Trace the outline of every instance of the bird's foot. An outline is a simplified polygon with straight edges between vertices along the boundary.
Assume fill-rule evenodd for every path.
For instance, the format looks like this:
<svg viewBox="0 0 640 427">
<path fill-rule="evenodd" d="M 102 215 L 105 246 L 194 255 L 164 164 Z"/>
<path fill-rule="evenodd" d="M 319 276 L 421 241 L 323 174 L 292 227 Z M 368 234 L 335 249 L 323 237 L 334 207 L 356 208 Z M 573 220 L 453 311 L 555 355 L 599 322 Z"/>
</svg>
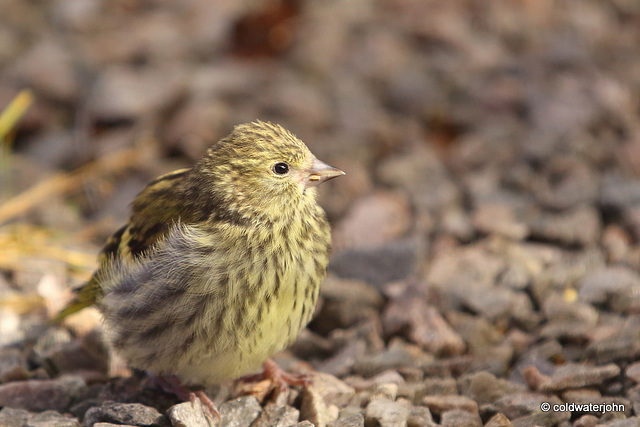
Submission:
<svg viewBox="0 0 640 427">
<path fill-rule="evenodd" d="M 308 386 L 311 382 L 310 375 L 304 374 L 295 374 L 289 373 L 280 368 L 273 360 L 269 359 L 263 363 L 263 378 L 271 380 L 275 386 L 276 386 L 281 390 L 285 389 L 289 386 Z"/>
<path fill-rule="evenodd" d="M 283 392 L 290 386 L 306 386 L 310 384 L 311 380 L 309 375 L 305 374 L 295 374 L 289 373 L 280 368 L 273 360 L 269 359 L 263 363 L 263 372 L 258 374 L 246 376 L 239 379 L 240 382 L 247 383 L 267 381 L 272 384 L 271 388 L 276 388 L 278 392 Z"/>
<path fill-rule="evenodd" d="M 206 415 L 210 420 L 215 422 L 215 418 L 220 419 L 220 415 L 213 401 L 208 397 L 204 391 L 200 390 L 193 391 L 184 386 L 180 380 L 174 375 L 166 377 L 154 376 L 156 382 L 165 392 L 173 394 L 181 400 L 194 403 L 199 399 L 202 404 Z"/>
</svg>

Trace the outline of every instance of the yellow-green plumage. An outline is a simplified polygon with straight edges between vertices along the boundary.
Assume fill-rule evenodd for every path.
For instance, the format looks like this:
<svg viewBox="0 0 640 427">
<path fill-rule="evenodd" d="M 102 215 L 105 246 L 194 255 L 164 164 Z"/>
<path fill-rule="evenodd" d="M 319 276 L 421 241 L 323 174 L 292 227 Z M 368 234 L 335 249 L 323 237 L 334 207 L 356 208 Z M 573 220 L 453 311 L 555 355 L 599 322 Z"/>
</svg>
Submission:
<svg viewBox="0 0 640 427">
<path fill-rule="evenodd" d="M 329 258 L 330 230 L 323 211 L 316 202 L 315 185 L 343 173 L 318 161 L 301 141 L 280 126 L 259 122 L 237 126 L 232 133 L 209 149 L 205 157 L 192 168 L 173 172 L 154 180 L 134 201 L 129 222 L 108 241 L 101 255 L 99 268 L 60 317 L 95 302 L 103 313 L 110 341 L 132 366 L 163 375 L 173 374 L 186 383 L 215 383 L 255 371 L 272 354 L 287 347 L 310 320 Z M 288 172 L 281 174 L 282 164 L 286 164 Z"/>
</svg>

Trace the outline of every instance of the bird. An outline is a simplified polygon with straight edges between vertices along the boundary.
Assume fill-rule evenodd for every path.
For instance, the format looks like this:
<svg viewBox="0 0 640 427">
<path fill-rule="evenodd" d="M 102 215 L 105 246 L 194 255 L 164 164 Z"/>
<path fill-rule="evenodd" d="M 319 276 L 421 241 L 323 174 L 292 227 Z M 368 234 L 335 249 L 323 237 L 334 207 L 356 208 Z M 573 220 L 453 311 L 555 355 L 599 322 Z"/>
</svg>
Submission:
<svg viewBox="0 0 640 427">
<path fill-rule="evenodd" d="M 280 383 L 299 384 L 301 378 L 285 372 L 270 359 L 272 355 L 290 346 L 312 317 L 329 260 L 331 248 L 331 233 L 326 214 L 317 201 L 317 185 L 346 173 L 317 159 L 300 139 L 280 125 L 260 120 L 235 126 L 230 134 L 211 146 L 192 168 L 176 170 L 152 180 L 134 199 L 129 220 L 108 239 L 99 256 L 99 266 L 89 280 L 77 290 L 74 297 L 54 319 L 58 322 L 75 312 L 94 304 L 102 314 L 107 340 L 131 367 L 146 371 L 158 378 L 165 389 L 184 399 L 200 398 L 212 414 L 216 407 L 202 391 L 192 391 L 192 387 L 216 384 L 258 372 L 263 366 L 263 374 Z"/>
</svg>

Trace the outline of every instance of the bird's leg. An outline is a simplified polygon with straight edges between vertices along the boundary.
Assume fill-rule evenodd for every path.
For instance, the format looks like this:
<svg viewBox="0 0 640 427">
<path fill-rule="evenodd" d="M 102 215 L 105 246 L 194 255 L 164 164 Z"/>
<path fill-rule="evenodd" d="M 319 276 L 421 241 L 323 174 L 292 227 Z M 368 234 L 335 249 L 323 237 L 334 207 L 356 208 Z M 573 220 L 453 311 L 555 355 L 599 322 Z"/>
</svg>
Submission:
<svg viewBox="0 0 640 427">
<path fill-rule="evenodd" d="M 309 375 L 303 374 L 296 374 L 288 373 L 282 369 L 271 359 L 267 359 L 263 364 L 263 372 L 258 374 L 242 377 L 240 380 L 244 382 L 249 382 L 265 380 L 269 380 L 281 391 L 285 390 L 288 386 L 299 385 L 306 386 L 310 384 L 310 380 Z"/>
<path fill-rule="evenodd" d="M 193 391 L 185 387 L 175 375 L 167 377 L 154 376 L 155 380 L 165 392 L 173 394 L 181 400 L 195 403 L 196 399 L 200 400 L 204 406 L 205 414 L 213 421 L 214 416 L 220 420 L 220 415 L 213 401 L 207 396 L 205 392 L 201 390 Z"/>
</svg>

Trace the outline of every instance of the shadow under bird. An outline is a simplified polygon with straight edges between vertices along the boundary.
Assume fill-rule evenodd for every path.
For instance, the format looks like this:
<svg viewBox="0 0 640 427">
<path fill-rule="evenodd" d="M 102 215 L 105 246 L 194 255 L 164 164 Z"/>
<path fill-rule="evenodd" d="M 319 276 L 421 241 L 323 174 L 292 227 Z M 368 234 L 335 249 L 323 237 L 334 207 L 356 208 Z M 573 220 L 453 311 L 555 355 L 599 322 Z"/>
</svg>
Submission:
<svg viewBox="0 0 640 427">
<path fill-rule="evenodd" d="M 155 179 L 134 199 L 129 221 L 108 240 L 100 255 L 100 266 L 89 281 L 77 290 L 75 297 L 56 317 L 58 321 L 94 303 L 103 314 L 109 342 L 130 365 L 156 375 L 167 389 L 182 399 L 200 398 L 211 413 L 217 413 L 213 404 L 202 391 L 192 391 L 185 386 L 214 384 L 256 372 L 263 366 L 263 375 L 280 384 L 300 384 L 304 378 L 283 372 L 270 358 L 275 353 L 288 347 L 311 319 L 328 262 L 331 243 L 330 228 L 323 210 L 317 203 L 316 185 L 345 173 L 318 160 L 301 140 L 279 125 L 259 121 L 236 126 L 230 134 L 209 148 L 206 154 L 193 168 L 174 171 Z"/>
</svg>

